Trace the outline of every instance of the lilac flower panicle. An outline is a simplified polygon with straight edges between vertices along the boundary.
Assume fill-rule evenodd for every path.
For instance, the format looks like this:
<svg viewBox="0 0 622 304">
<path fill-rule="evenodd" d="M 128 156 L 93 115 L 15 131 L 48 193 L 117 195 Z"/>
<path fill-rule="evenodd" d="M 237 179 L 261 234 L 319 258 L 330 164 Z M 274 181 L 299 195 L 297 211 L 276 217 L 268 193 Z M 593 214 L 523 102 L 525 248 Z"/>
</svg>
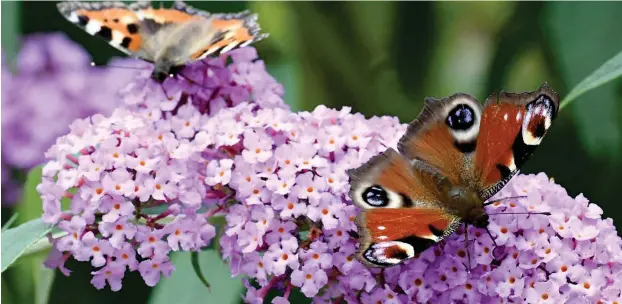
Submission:
<svg viewBox="0 0 622 304">
<path fill-rule="evenodd" d="M 122 104 L 116 93 L 129 78 L 133 71 L 112 71 L 108 68 L 91 68 L 89 54 L 79 45 L 73 42 L 63 34 L 33 34 L 25 38 L 15 61 L 15 73 L 11 72 L 3 59 L 2 76 L 2 141 L 3 203 L 17 202 L 19 190 L 13 178 L 11 170 L 28 170 L 44 162 L 43 154 L 54 142 L 56 138 L 68 132 L 68 125 L 77 118 L 83 118 L 96 114 L 110 115 L 114 109 Z"/>
<path fill-rule="evenodd" d="M 149 66 L 139 62 L 135 66 L 145 68 L 145 75 L 138 73 L 133 80 L 124 86 L 119 98 L 123 104 L 108 116 L 97 114 L 87 118 L 75 120 L 69 127 L 70 133 L 57 139 L 55 144 L 44 154 L 49 160 L 43 169 L 42 183 L 37 188 L 43 200 L 43 220 L 67 233 L 51 241 L 54 247 L 46 262 L 47 267 L 60 269 L 66 276 L 71 272 L 64 265 L 69 258 L 90 263 L 94 267 L 92 283 L 98 289 L 108 286 L 113 290 L 120 290 L 126 271 L 139 271 L 147 285 L 154 286 L 162 276 L 169 276 L 174 269 L 168 255 L 174 251 L 195 251 L 208 246 L 216 234 L 215 228 L 207 221 L 213 216 L 224 213 L 225 205 L 235 196 L 231 189 L 224 187 L 232 178 L 233 159 L 229 158 L 240 146 L 235 146 L 232 139 L 241 135 L 244 130 L 228 128 L 212 118 L 228 108 L 276 108 L 286 111 L 287 107 L 280 98 L 283 89 L 265 70 L 263 63 L 257 60 L 255 49 L 248 49 L 231 52 L 232 63 L 227 63 L 225 57 L 206 60 L 184 70 L 185 78 L 168 79 L 161 86 L 148 79 Z M 213 148 L 215 143 L 232 143 L 228 149 Z M 70 200 L 69 209 L 61 210 L 61 200 Z M 256 217 L 271 220 L 270 215 L 256 213 Z"/>
<path fill-rule="evenodd" d="M 207 219 L 223 215 L 227 223 L 219 240 L 223 258 L 229 262 L 232 274 L 246 276 L 244 302 L 261 304 L 269 291 L 275 289 L 280 293 L 271 303 L 287 303 L 294 287 L 317 303 L 477 303 L 502 302 L 555 303 L 580 299 L 593 302 L 613 303 L 620 300 L 622 244 L 611 219 L 601 219 L 602 210 L 581 195 L 573 198 L 544 174 L 515 176 L 486 209 L 491 213 L 514 212 L 548 212 L 552 215 L 492 215 L 489 227 L 498 247 L 483 229 L 470 227 L 468 249 L 463 230 L 405 263 L 386 269 L 367 268 L 352 256 L 357 247 L 355 218 L 359 210 L 350 202 L 347 169 L 356 168 L 387 148 L 394 148 L 407 127 L 392 116 L 366 118 L 345 108 L 338 110 L 320 106 L 310 112 L 292 113 L 282 100 L 283 88 L 268 74 L 252 47 L 230 52 L 231 63 L 224 57 L 211 59 L 186 68 L 184 77 L 169 79 L 161 86 L 148 81 L 148 71 L 125 88 L 125 105 L 108 117 L 96 116 L 73 123 L 70 134 L 60 138 L 47 155 L 51 160 L 44 169 L 44 180 L 39 187 L 44 203 L 44 219 L 67 232 L 63 238 L 52 240 L 54 247 L 47 264 L 68 274 L 63 262 L 71 257 L 93 264 L 93 286 L 118 290 L 126 271 L 138 271 L 150 287 L 174 269 L 167 256 L 173 251 L 200 250 L 215 237 L 215 229 Z M 71 198 L 71 209 L 61 211 L 59 200 Z M 498 198 L 519 196 L 524 198 L 502 200 Z"/>
<path fill-rule="evenodd" d="M 221 242 L 225 256 L 231 261 L 232 270 L 248 275 L 257 284 L 245 296 L 246 302 L 261 302 L 268 290 L 292 285 L 315 302 L 340 301 L 351 303 L 439 303 L 462 302 L 470 303 L 507 301 L 520 302 L 560 302 L 582 298 L 592 301 L 612 302 L 619 299 L 622 262 L 621 241 L 610 219 L 601 219 L 602 210 L 581 195 L 574 199 L 568 196 L 564 189 L 547 178 L 545 174 L 517 176 L 493 199 L 494 203 L 487 207 L 490 213 L 517 212 L 551 212 L 551 216 L 541 215 L 507 215 L 492 216 L 490 228 L 498 247 L 483 229 L 469 228 L 470 247 L 466 249 L 464 231 L 459 231 L 445 241 L 422 253 L 407 263 L 384 270 L 367 268 L 353 257 L 358 241 L 351 236 L 356 230 L 354 219 L 358 211 L 349 200 L 346 170 L 359 166 L 378 153 L 395 145 L 407 126 L 390 117 L 374 117 L 368 120 L 359 114 L 351 114 L 348 108 L 338 111 L 319 106 L 312 112 L 267 115 L 278 110 L 257 110 L 247 107 L 237 107 L 222 111 L 213 118 L 225 124 L 244 122 L 244 131 L 231 173 L 231 179 L 227 186 L 234 190 L 239 203 L 228 209 L 227 228 Z M 500 198 L 518 196 L 525 198 L 504 200 Z M 352 134 L 352 126 L 357 126 L 358 133 Z M 264 120 L 265 115 L 280 119 Z M 286 124 L 288 129 L 278 129 Z"/>
</svg>

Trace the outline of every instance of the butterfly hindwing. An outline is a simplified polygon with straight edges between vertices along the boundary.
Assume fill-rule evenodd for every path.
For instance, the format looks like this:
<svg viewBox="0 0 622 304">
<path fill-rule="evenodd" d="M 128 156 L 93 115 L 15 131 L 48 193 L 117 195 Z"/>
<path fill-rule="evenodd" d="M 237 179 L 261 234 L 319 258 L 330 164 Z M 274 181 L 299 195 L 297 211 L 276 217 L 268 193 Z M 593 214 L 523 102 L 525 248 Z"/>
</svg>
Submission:
<svg viewBox="0 0 622 304">
<path fill-rule="evenodd" d="M 501 189 L 519 170 L 540 143 L 550 127 L 559 110 L 559 95 L 545 84 L 536 91 L 523 93 L 510 93 L 502 92 L 498 98 L 494 95 L 487 99 L 482 116 L 475 157 L 475 174 L 478 178 L 480 185 L 480 195 L 484 201 L 489 198 Z"/>
<path fill-rule="evenodd" d="M 137 15 L 122 2 L 81 2 L 69 1 L 59 3 L 57 6 L 62 15 L 68 20 L 81 28 L 91 35 L 100 37 L 105 40 L 114 47 L 128 54 L 134 54 L 141 48 L 141 38 L 139 34 L 140 21 Z"/>
<path fill-rule="evenodd" d="M 453 232 L 459 223 L 459 219 L 445 211 L 442 207 L 443 188 L 447 185 L 447 180 L 441 179 L 433 173 L 411 165 L 407 158 L 390 148 L 383 153 L 374 157 L 364 165 L 349 172 L 351 184 L 350 196 L 355 204 L 363 209 L 357 217 L 358 232 L 361 236 L 361 245 L 357 255 L 361 261 L 369 265 L 383 267 L 397 264 L 424 250 Z"/>
<path fill-rule="evenodd" d="M 369 210 L 362 211 L 357 219 L 360 234 L 362 234 L 361 245 L 357 254 L 360 260 L 369 265 L 383 267 L 395 265 L 413 257 L 417 253 L 422 252 L 451 234 L 460 225 L 460 220 L 456 217 L 439 208 L 376 208 Z"/>
<path fill-rule="evenodd" d="M 401 153 L 409 159 L 419 163 L 423 166 L 432 167 L 453 184 L 459 184 L 461 180 L 468 179 L 471 171 L 471 164 L 469 160 L 475 149 L 476 141 L 479 133 L 482 107 L 474 97 L 466 94 L 455 94 L 449 97 L 441 99 L 426 98 L 423 110 L 415 120 L 409 124 L 406 134 L 401 138 L 398 146 Z"/>
</svg>

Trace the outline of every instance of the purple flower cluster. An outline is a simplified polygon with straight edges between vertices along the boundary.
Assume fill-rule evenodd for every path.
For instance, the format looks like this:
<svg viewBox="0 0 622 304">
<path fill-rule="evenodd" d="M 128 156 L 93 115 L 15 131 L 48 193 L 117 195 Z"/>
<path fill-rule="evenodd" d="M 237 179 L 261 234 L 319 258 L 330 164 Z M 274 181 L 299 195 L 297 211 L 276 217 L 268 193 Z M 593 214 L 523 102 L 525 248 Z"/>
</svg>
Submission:
<svg viewBox="0 0 622 304">
<path fill-rule="evenodd" d="M 490 229 L 496 245 L 484 229 L 471 228 L 468 232 L 470 241 L 467 249 L 464 231 L 460 231 L 441 244 L 431 248 L 405 264 L 384 270 L 367 268 L 352 257 L 358 242 L 350 235 L 357 230 L 353 221 L 357 212 L 347 195 L 349 189 L 347 169 L 357 167 L 379 152 L 395 146 L 405 127 L 396 120 L 388 117 L 365 119 L 361 114 L 350 114 L 348 109 L 337 111 L 320 106 L 314 112 L 294 114 L 270 110 L 253 111 L 249 108 L 225 110 L 215 117 L 218 123 L 226 125 L 244 124 L 237 128 L 241 137 L 237 156 L 208 165 L 208 180 L 223 174 L 228 178 L 213 180 L 234 189 L 239 202 L 228 209 L 227 219 L 228 227 L 221 241 L 224 256 L 230 260 L 233 274 L 246 274 L 258 284 L 258 289 L 249 283 L 245 301 L 261 304 L 268 290 L 278 287 L 287 295 L 289 286 L 297 287 L 307 296 L 318 302 L 341 300 L 351 303 L 447 303 L 454 302 L 477 303 L 521 302 L 536 303 L 554 303 L 583 299 L 588 303 L 600 301 L 608 303 L 619 300 L 622 280 L 622 244 L 611 219 L 601 220 L 602 210 L 582 196 L 572 199 L 562 187 L 550 181 L 545 174 L 516 176 L 499 194 L 487 210 L 492 216 Z M 551 212 L 550 216 L 538 214 L 509 214 L 524 212 Z M 274 300 L 283 303 L 286 296 Z"/>
<path fill-rule="evenodd" d="M 121 91 L 126 106 L 118 108 L 109 116 L 99 115 L 77 120 L 70 125 L 70 133 L 57 139 L 56 143 L 45 153 L 49 161 L 43 168 L 42 182 L 37 188 L 43 200 L 43 220 L 59 228 L 67 234 L 52 240 L 53 250 L 46 262 L 47 267 L 58 268 L 67 276 L 71 272 L 63 265 L 70 258 L 91 263 L 95 269 L 91 283 L 100 289 L 109 283 L 111 290 L 119 290 L 126 271 L 139 271 L 147 285 L 154 286 L 162 275 L 168 276 L 174 268 L 168 256 L 171 251 L 195 251 L 207 246 L 215 235 L 215 228 L 207 221 L 224 208 L 234 197 L 230 189 L 220 186 L 209 186 L 206 182 L 212 159 L 220 158 L 233 152 L 211 148 L 217 143 L 229 142 L 238 135 L 238 130 L 219 123 L 211 118 L 223 108 L 240 105 L 255 107 L 285 106 L 281 98 L 283 89 L 265 70 L 263 62 L 257 61 L 254 48 L 231 53 L 233 63 L 227 64 L 227 56 L 199 63 L 199 68 L 187 67 L 182 78 L 169 78 L 162 86 L 144 79 L 141 73 Z M 62 209 L 62 201 L 68 202 L 68 208 Z M 221 166 L 223 171 L 226 163 L 223 159 Z"/>
<path fill-rule="evenodd" d="M 59 139 L 46 155 L 52 159 L 44 169 L 44 179 L 39 189 L 44 201 L 44 220 L 67 232 L 67 236 L 52 240 L 55 247 L 46 264 L 68 273 L 63 263 L 70 257 L 96 266 L 92 282 L 99 289 L 109 284 L 111 289 L 118 290 L 125 272 L 138 270 L 150 287 L 174 269 L 167 257 L 172 250 L 192 251 L 207 246 L 216 233 L 208 219 L 224 215 L 227 223 L 220 241 L 223 257 L 229 261 L 233 275 L 247 275 L 245 302 L 261 304 L 269 291 L 276 288 L 281 294 L 272 303 L 287 303 L 293 287 L 316 302 L 354 303 L 547 302 L 578 301 L 611 303 L 620 299 L 622 276 L 622 242 L 610 219 L 601 220 L 602 210 L 581 196 L 574 199 L 544 175 L 518 175 L 496 196 L 500 199 L 486 209 L 492 214 L 490 229 L 497 246 L 483 229 L 470 228 L 468 247 L 463 230 L 404 264 L 383 270 L 367 268 L 352 257 L 357 247 L 355 218 L 358 211 L 348 198 L 349 182 L 346 172 L 390 147 L 394 147 L 407 128 L 394 117 L 371 117 L 350 113 L 350 109 L 335 110 L 320 106 L 311 112 L 292 113 L 282 100 L 283 88 L 270 76 L 252 48 L 244 48 L 223 57 L 203 61 L 185 69 L 182 74 L 159 85 L 147 80 L 148 70 L 124 90 L 126 106 L 115 111 L 110 117 L 98 116 L 72 123 L 71 133 Z M 510 214 L 519 212 L 551 212 L 551 216 Z M 71 200 L 69 210 L 60 210 L 63 199 Z"/>
<path fill-rule="evenodd" d="M 25 38 L 15 63 L 15 74 L 11 73 L 3 60 L 2 75 L 2 144 L 3 202 L 16 201 L 17 187 L 10 187 L 11 179 L 10 168 L 17 170 L 28 170 L 44 161 L 43 153 L 55 142 L 56 138 L 68 132 L 68 125 L 77 118 L 82 118 L 99 113 L 109 116 L 114 109 L 122 104 L 116 93 L 129 79 L 134 72 L 130 70 L 120 71 L 112 71 L 108 69 L 91 67 L 88 53 L 80 46 L 69 39 L 63 34 L 35 34 Z"/>
</svg>

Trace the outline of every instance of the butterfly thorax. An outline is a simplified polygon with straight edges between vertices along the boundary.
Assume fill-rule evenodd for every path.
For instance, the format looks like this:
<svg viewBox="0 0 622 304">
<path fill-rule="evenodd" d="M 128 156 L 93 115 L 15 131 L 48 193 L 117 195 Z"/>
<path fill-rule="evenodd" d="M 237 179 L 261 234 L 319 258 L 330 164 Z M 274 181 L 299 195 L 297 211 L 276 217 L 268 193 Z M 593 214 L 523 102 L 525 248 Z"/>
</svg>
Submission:
<svg viewBox="0 0 622 304">
<path fill-rule="evenodd" d="M 477 191 L 473 190 L 473 189 L 461 186 L 452 186 L 447 192 L 448 208 L 450 212 L 461 218 L 463 222 L 473 225 L 479 228 L 485 228 L 488 224 L 488 216 L 483 207 L 483 202 Z"/>
</svg>

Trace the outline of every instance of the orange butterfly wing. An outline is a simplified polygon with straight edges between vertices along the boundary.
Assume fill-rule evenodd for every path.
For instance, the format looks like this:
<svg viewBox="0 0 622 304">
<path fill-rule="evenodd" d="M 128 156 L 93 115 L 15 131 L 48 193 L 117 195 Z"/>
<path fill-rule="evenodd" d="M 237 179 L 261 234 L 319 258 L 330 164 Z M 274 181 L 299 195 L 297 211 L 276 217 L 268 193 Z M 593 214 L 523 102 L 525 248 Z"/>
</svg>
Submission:
<svg viewBox="0 0 622 304">
<path fill-rule="evenodd" d="M 383 267 L 398 264 L 431 246 L 453 232 L 460 223 L 459 219 L 442 208 L 443 188 L 449 185 L 446 180 L 433 173 L 411 165 L 407 159 L 392 148 L 374 157 L 364 165 L 354 170 L 349 171 L 351 182 L 350 196 L 355 204 L 364 209 L 357 216 L 358 233 L 362 237 L 357 255 L 360 260 L 370 266 Z"/>
</svg>

